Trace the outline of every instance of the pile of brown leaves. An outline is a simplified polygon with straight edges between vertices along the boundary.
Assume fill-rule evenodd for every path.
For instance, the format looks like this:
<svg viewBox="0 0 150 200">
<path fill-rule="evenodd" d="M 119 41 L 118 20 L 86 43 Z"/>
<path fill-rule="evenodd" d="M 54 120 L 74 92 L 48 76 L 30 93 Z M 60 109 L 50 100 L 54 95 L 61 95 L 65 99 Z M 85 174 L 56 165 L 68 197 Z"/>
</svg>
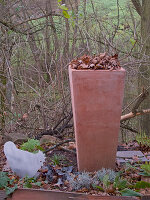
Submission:
<svg viewBox="0 0 150 200">
<path fill-rule="evenodd" d="M 91 56 L 87 55 L 84 55 L 81 57 L 75 60 L 72 60 L 70 64 L 70 65 L 72 69 L 83 70 L 87 69 L 102 70 L 113 70 L 120 69 L 120 64 L 118 60 L 118 55 L 116 54 L 112 56 L 107 55 L 107 53 L 101 53 L 98 55 Z"/>
</svg>

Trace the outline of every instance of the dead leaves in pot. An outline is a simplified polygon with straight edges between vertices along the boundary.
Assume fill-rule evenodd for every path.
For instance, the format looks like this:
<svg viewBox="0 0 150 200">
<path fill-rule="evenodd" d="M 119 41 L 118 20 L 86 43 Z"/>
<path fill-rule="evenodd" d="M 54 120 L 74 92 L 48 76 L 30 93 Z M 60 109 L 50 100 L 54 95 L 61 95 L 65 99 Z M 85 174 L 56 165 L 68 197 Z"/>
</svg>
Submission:
<svg viewBox="0 0 150 200">
<path fill-rule="evenodd" d="M 115 70 L 120 68 L 120 64 L 118 60 L 118 55 L 116 54 L 112 56 L 110 56 L 106 53 L 101 53 L 98 55 L 91 56 L 87 55 L 84 55 L 81 57 L 75 60 L 72 60 L 70 64 L 70 65 L 72 69 L 83 70 L 87 69 L 100 70 Z"/>
</svg>

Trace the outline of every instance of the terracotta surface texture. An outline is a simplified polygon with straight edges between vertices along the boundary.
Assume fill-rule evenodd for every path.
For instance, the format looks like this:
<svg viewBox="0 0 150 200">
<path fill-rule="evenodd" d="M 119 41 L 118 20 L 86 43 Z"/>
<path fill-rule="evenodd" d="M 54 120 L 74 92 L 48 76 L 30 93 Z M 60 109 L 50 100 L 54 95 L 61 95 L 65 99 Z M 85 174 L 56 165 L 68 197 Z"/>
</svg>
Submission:
<svg viewBox="0 0 150 200">
<path fill-rule="evenodd" d="M 66 192 L 52 191 L 41 190 L 23 189 L 18 189 L 13 193 L 11 198 L 7 198 L 7 200 L 67 200 L 71 199 L 78 200 L 137 200 L 137 197 L 136 199 L 133 197 L 125 197 L 107 196 L 99 196 L 93 195 L 95 196 L 89 195 L 78 193 L 70 193 Z M 3 200 L 2 198 L 1 200 Z"/>
<path fill-rule="evenodd" d="M 122 106 L 124 90 L 125 70 L 121 68 L 121 69 L 112 71 L 106 70 L 76 70 L 69 67 L 70 89 L 71 87 L 72 104 L 74 120 L 75 134 L 77 146 L 77 157 L 78 167 L 79 171 L 92 171 L 99 170 L 104 167 L 105 168 L 114 168 L 115 164 L 117 148 L 118 140 L 118 136 L 120 125 L 120 121 Z"/>
<path fill-rule="evenodd" d="M 13 193 L 13 194 L 11 198 L 8 198 L 8 200 L 66 200 L 74 197 L 75 196 L 79 196 L 83 194 L 69 193 L 61 192 L 57 191 L 41 190 L 24 189 L 19 189 L 17 190 Z"/>
</svg>

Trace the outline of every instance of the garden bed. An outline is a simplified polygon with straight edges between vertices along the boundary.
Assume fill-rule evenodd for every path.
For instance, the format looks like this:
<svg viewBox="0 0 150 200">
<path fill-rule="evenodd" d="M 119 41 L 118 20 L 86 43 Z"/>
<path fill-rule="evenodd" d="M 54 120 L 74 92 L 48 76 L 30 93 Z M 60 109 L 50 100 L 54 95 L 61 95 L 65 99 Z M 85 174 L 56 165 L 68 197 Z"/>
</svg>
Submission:
<svg viewBox="0 0 150 200">
<path fill-rule="evenodd" d="M 113 183 L 109 183 L 107 186 L 107 178 L 105 183 L 99 182 L 98 181 L 94 187 L 92 181 L 89 185 L 88 183 L 95 175 L 95 173 L 83 174 L 85 173 L 78 173 L 77 170 L 76 154 L 72 152 L 74 150 L 68 151 L 63 150 L 65 149 L 69 150 L 69 145 L 65 144 L 60 147 L 49 152 L 47 156 L 46 162 L 37 179 L 32 178 L 28 178 L 20 180 L 18 177 L 11 173 L 11 171 L 6 169 L 6 165 L 4 168 L 5 161 L 5 157 L 3 153 L 3 147 L 1 147 L 1 157 L 0 162 L 5 170 L 8 171 L 8 176 L 10 180 L 13 180 L 13 184 L 8 184 L 8 189 L 14 187 L 14 185 L 17 185 L 18 190 L 13 194 L 12 199 L 17 200 L 17 195 L 28 195 L 36 193 L 48 196 L 48 193 L 52 194 L 56 194 L 57 200 L 59 195 L 61 194 L 56 192 L 61 191 L 63 195 L 67 197 L 69 191 L 77 194 L 72 198 L 81 199 L 81 194 L 87 194 L 83 199 L 109 199 L 107 200 L 116 199 L 126 199 L 120 195 L 122 189 L 117 188 L 120 187 L 123 182 L 118 183 L 119 185 L 114 188 L 112 187 Z M 141 181 L 143 177 L 139 174 L 140 172 L 140 168 L 138 164 L 139 162 L 138 158 L 133 158 L 134 164 L 132 162 L 124 165 L 120 165 L 116 164 L 115 172 L 123 172 L 120 176 L 120 181 L 127 180 L 128 183 L 125 189 L 128 189 L 138 193 L 136 194 L 128 194 L 131 192 L 124 189 L 125 193 L 121 195 L 129 195 L 134 195 L 141 194 L 141 196 L 150 195 L 150 185 L 148 184 L 143 186 L 140 182 L 142 188 L 135 188 L 135 185 Z M 122 144 L 124 145 L 118 147 L 118 149 L 125 150 L 142 150 L 140 145 L 134 142 L 129 145 Z M 70 173 L 71 176 L 75 178 L 72 179 L 73 186 L 69 184 L 68 180 L 63 180 L 64 173 Z M 86 180 L 88 182 L 82 184 L 78 179 L 82 178 L 80 177 L 85 178 L 83 182 Z M 52 145 L 44 144 L 43 148 L 48 149 Z M 48 173 L 52 173 L 50 177 Z M 48 178 L 53 177 L 52 179 L 48 179 Z M 135 198 L 128 198 L 130 199 L 136 199 Z M 54 192 L 49 192 L 52 190 Z"/>
</svg>

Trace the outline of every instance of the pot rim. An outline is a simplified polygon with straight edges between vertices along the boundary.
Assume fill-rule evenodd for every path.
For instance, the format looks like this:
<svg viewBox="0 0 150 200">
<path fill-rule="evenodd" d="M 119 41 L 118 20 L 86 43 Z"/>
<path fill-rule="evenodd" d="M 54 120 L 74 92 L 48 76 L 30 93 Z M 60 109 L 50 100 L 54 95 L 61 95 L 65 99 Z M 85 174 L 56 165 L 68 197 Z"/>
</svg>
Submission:
<svg viewBox="0 0 150 200">
<path fill-rule="evenodd" d="M 107 72 L 124 72 L 127 71 L 123 68 L 122 67 L 118 69 L 114 70 L 99 70 L 89 69 L 85 69 L 79 70 L 71 68 L 71 65 L 68 66 L 69 70 L 71 70 L 75 72 L 87 72 L 88 70 L 89 73 L 94 72 L 98 73 Z"/>
<path fill-rule="evenodd" d="M 105 196 L 97 194 L 98 195 L 93 195 L 84 193 L 76 192 L 70 192 L 55 190 L 50 190 L 40 189 L 24 188 L 17 188 L 19 189 L 15 190 L 10 199 L 10 200 L 14 198 L 13 197 L 14 193 L 17 193 L 17 194 L 15 194 L 15 198 L 18 194 L 18 191 L 20 194 L 20 192 L 23 193 L 26 191 L 27 193 L 30 192 L 28 193 L 36 192 L 40 192 L 42 196 L 42 193 L 49 193 L 50 196 L 50 193 L 56 193 L 56 194 L 60 193 L 68 195 L 74 195 L 75 199 L 81 198 L 85 199 L 86 196 L 89 199 L 88 197 L 96 197 L 96 199 L 100 199 L 103 198 L 109 200 L 109 199 L 112 200 L 112 197 L 113 197 L 114 200 L 116 199 L 117 200 L 127 200 L 127 197 L 130 200 L 136 200 L 136 197 L 131 196 Z M 144 197 L 149 197 L 150 195 L 145 195 L 142 197 L 146 196 Z"/>
</svg>

